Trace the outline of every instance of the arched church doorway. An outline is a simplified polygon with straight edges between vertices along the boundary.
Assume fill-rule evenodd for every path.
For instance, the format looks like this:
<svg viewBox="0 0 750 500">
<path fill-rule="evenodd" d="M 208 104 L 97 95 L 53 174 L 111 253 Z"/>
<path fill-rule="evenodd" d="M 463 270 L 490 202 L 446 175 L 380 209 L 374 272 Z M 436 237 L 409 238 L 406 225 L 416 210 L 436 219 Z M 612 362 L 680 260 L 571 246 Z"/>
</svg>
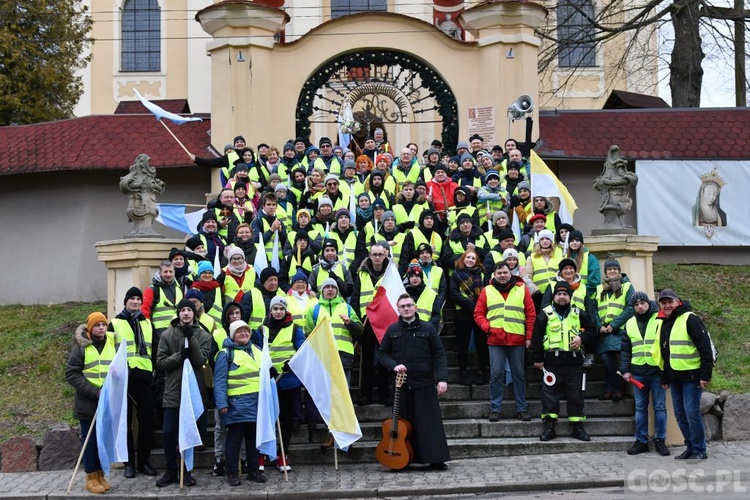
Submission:
<svg viewBox="0 0 750 500">
<path fill-rule="evenodd" d="M 302 87 L 296 109 L 296 134 L 309 140 L 314 126 L 318 124 L 327 124 L 338 128 L 349 105 L 353 122 L 346 128 L 361 148 L 365 137 L 373 134 L 376 128 L 383 129 L 389 141 L 396 134 L 402 137 L 417 135 L 420 130 L 436 129 L 432 138 L 439 137 L 447 149 L 454 149 L 458 139 L 458 109 L 455 95 L 449 86 L 432 66 L 406 52 L 381 49 L 368 49 L 339 55 L 327 61 L 316 69 Z"/>
</svg>

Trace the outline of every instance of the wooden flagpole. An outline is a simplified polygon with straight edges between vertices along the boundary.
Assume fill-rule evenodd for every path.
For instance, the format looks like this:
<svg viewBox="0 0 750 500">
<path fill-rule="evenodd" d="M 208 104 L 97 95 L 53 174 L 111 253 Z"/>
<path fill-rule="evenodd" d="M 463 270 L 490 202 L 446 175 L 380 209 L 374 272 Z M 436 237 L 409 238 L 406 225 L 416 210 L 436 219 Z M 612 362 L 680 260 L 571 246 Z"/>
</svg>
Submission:
<svg viewBox="0 0 750 500">
<path fill-rule="evenodd" d="M 95 414 L 88 432 L 83 444 L 82 448 L 80 453 L 70 481 L 67 489 L 66 494 L 70 494 L 71 489 L 79 468 L 82 461 L 82 458 L 96 423 L 96 414 Z"/>
<path fill-rule="evenodd" d="M 160 119 L 159 120 L 159 121 L 169 133 L 177 142 L 190 157 L 191 153 L 175 135 L 164 122 Z"/>
<path fill-rule="evenodd" d="M 287 458 L 284 449 L 283 439 L 281 431 L 280 421 L 281 420 L 277 419 L 277 427 L 280 447 L 281 453 L 281 458 L 282 458 L 281 462 L 284 469 L 283 473 L 284 475 L 284 480 L 288 482 L 287 462 Z M 277 465 L 279 461 L 277 458 Z"/>
</svg>

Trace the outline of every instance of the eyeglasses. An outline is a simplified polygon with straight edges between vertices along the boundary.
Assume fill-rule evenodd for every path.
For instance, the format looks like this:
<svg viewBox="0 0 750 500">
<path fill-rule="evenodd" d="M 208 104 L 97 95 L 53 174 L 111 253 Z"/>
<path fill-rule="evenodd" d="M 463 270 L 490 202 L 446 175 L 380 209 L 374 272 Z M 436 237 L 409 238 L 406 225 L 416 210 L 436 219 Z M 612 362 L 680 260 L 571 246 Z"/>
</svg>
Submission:
<svg viewBox="0 0 750 500">
<path fill-rule="evenodd" d="M 385 257 L 386 254 L 384 253 L 371 253 L 370 256 L 373 257 Z"/>
<path fill-rule="evenodd" d="M 337 186 L 339 184 L 335 182 L 330 182 L 325 185 L 329 187 L 333 186 Z"/>
<path fill-rule="evenodd" d="M 403 309 L 405 309 L 415 307 L 415 303 L 410 303 L 406 304 L 403 304 L 398 306 L 398 308 Z"/>
<path fill-rule="evenodd" d="M 332 146 L 328 144 L 324 144 L 319 147 L 323 148 L 331 148 Z"/>
<path fill-rule="evenodd" d="M 244 258 L 240 256 L 234 256 L 230 258 L 230 261 L 244 261 Z"/>
</svg>

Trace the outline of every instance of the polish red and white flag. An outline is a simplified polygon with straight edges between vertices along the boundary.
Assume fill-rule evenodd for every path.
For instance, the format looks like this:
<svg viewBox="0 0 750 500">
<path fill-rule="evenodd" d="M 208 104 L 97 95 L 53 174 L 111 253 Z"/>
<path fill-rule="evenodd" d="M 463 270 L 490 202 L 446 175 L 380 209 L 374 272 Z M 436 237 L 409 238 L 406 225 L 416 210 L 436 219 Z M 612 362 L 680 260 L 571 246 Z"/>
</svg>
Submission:
<svg viewBox="0 0 750 500">
<path fill-rule="evenodd" d="M 366 308 L 367 314 L 367 318 L 379 342 L 381 341 L 388 327 L 398 320 L 397 298 L 406 292 L 404 285 L 395 263 L 391 259 L 378 286 L 372 301 Z"/>
</svg>

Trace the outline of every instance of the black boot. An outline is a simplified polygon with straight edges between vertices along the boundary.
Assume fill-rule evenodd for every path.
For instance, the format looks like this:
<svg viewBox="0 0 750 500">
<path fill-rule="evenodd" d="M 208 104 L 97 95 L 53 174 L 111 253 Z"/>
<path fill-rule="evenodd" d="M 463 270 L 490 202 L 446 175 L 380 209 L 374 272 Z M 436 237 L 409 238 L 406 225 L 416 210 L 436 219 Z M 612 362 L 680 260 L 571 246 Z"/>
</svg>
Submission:
<svg viewBox="0 0 750 500">
<path fill-rule="evenodd" d="M 465 371 L 464 372 L 460 372 L 459 385 L 466 386 L 470 386 L 472 385 L 472 381 Z"/>
<path fill-rule="evenodd" d="M 552 440 L 556 438 L 556 433 L 555 428 L 556 420 L 549 418 L 544 420 L 544 428 L 543 432 L 540 437 L 540 441 L 544 441 L 544 442 Z"/>
<path fill-rule="evenodd" d="M 133 462 L 128 462 L 125 464 L 124 473 L 124 477 L 130 479 L 135 478 L 136 476 L 136 470 L 135 466 Z"/>
<path fill-rule="evenodd" d="M 585 431 L 581 422 L 574 423 L 574 428 L 571 437 L 583 441 L 590 441 L 590 437 Z"/>
<path fill-rule="evenodd" d="M 162 477 L 155 482 L 156 486 L 161 488 L 171 484 L 179 483 L 179 478 L 177 470 L 171 470 L 167 469 Z"/>
</svg>

